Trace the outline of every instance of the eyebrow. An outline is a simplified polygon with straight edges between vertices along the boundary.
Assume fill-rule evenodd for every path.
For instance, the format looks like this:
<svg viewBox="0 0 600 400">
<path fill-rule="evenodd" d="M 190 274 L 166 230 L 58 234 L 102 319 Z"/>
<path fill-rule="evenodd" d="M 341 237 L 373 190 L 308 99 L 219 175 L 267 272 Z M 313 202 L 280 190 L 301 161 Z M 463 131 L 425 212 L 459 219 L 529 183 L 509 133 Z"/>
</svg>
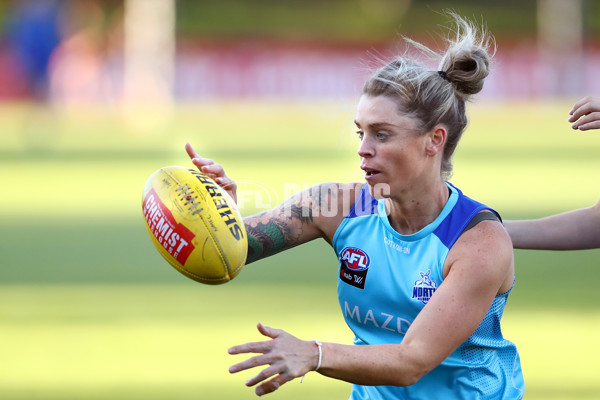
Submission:
<svg viewBox="0 0 600 400">
<path fill-rule="evenodd" d="M 391 123 L 385 122 L 379 122 L 375 123 L 369 124 L 366 126 L 371 129 L 388 128 L 394 128 L 399 127 L 396 125 Z M 355 120 L 354 122 L 357 127 L 360 127 L 360 124 Z"/>
</svg>

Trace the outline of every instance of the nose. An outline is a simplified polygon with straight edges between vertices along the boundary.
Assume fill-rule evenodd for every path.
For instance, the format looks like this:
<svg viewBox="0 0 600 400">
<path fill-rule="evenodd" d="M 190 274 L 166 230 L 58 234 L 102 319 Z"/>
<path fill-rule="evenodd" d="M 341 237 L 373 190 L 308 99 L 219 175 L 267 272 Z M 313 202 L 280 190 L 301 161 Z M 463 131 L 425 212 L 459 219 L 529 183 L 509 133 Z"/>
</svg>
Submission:
<svg viewBox="0 0 600 400">
<path fill-rule="evenodd" d="M 365 158 L 374 156 L 375 150 L 372 142 L 367 135 L 364 135 L 363 139 L 361 140 L 357 151 L 359 156 Z"/>
</svg>

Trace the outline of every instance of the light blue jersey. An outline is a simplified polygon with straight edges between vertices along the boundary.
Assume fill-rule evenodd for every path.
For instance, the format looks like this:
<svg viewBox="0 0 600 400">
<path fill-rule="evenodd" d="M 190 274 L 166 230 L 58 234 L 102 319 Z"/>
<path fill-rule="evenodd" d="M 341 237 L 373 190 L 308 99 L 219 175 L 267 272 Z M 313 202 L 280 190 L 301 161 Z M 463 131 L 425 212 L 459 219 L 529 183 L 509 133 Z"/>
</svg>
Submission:
<svg viewBox="0 0 600 400">
<path fill-rule="evenodd" d="M 338 285 L 338 297 L 345 320 L 355 335 L 354 344 L 359 345 L 370 344 L 401 343 L 411 324 L 443 280 L 442 273 L 447 254 L 467 225 L 478 212 L 489 208 L 464 196 L 460 190 L 448 184 L 451 194 L 440 215 L 430 224 L 415 234 L 401 235 L 391 227 L 386 213 L 384 200 L 376 200 L 371 197 L 366 184 L 350 212 L 339 226 L 333 239 L 333 245 L 340 261 Z M 500 322 L 509 292 L 495 297 L 489 311 L 476 331 L 443 362 L 413 385 L 406 387 L 352 385 L 351 400 L 432 399 L 522 399 L 524 392 L 524 384 L 518 352 L 514 344 L 502 337 Z"/>
</svg>

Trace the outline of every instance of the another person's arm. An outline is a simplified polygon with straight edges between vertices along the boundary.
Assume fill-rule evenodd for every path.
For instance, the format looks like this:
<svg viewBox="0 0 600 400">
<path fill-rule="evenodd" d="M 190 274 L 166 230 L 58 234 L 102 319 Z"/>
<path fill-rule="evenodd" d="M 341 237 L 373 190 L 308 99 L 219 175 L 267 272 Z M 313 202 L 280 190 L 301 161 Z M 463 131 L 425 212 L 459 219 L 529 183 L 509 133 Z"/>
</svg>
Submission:
<svg viewBox="0 0 600 400">
<path fill-rule="evenodd" d="M 505 220 L 504 224 L 511 237 L 514 248 L 523 249 L 570 250 L 600 248 L 600 201 L 593 206 L 575 210 L 538 219 L 524 220 Z"/>
<path fill-rule="evenodd" d="M 522 220 L 505 220 L 504 224 L 511 237 L 514 248 L 523 249 L 572 250 L 600 248 L 600 202 L 591 207 L 579 209 L 538 219 Z M 600 97 L 588 96 L 576 102 L 569 112 L 570 116 L 568 121 L 573 123 L 572 128 L 583 131 L 593 129 L 600 129 Z"/>
<path fill-rule="evenodd" d="M 572 128 L 574 129 L 583 131 L 593 129 L 600 129 L 600 97 L 587 96 L 575 103 L 569 113 L 571 115 L 568 121 L 573 123 Z"/>
</svg>

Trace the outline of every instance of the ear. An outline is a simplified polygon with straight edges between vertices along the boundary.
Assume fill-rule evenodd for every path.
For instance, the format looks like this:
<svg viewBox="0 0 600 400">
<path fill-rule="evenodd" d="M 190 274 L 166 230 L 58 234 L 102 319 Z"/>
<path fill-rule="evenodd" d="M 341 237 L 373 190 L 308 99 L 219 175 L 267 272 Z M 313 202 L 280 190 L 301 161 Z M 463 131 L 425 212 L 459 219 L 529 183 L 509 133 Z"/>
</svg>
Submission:
<svg viewBox="0 0 600 400">
<path fill-rule="evenodd" d="M 426 152 L 428 156 L 434 156 L 443 150 L 447 137 L 447 130 L 445 126 L 441 125 L 437 125 L 433 130 L 429 132 L 428 136 L 428 140 L 426 146 Z"/>
</svg>

